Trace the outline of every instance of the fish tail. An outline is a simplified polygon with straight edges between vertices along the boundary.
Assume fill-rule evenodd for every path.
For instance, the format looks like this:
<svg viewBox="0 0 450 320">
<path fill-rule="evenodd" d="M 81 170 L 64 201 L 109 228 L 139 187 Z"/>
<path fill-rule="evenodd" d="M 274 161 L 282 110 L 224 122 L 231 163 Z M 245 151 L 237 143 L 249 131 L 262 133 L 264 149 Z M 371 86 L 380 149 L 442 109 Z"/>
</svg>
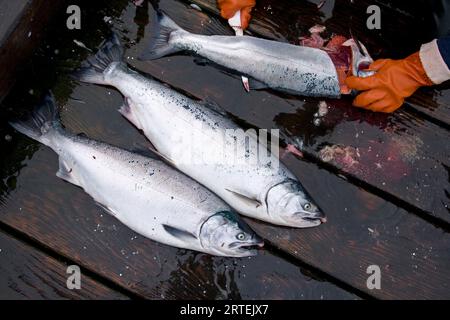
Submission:
<svg viewBox="0 0 450 320">
<path fill-rule="evenodd" d="M 171 36 L 174 31 L 186 31 L 179 26 L 171 19 L 161 11 L 157 11 L 154 25 L 152 29 L 152 34 L 150 37 L 149 44 L 139 58 L 141 60 L 152 60 L 160 58 L 176 52 L 181 51 L 181 49 L 177 48 L 170 42 Z"/>
<path fill-rule="evenodd" d="M 46 145 L 50 145 L 52 133 L 53 134 L 62 130 L 59 114 L 53 95 L 50 92 L 45 98 L 42 104 L 37 107 L 27 119 L 10 122 L 10 125 L 18 131 L 25 135 Z"/>
<path fill-rule="evenodd" d="M 81 68 L 74 73 L 73 77 L 78 80 L 83 82 L 108 85 L 109 84 L 105 76 L 117 66 L 117 65 L 122 63 L 124 54 L 124 49 L 117 35 L 113 33 L 109 40 L 104 41 L 96 54 L 88 58 Z"/>
</svg>

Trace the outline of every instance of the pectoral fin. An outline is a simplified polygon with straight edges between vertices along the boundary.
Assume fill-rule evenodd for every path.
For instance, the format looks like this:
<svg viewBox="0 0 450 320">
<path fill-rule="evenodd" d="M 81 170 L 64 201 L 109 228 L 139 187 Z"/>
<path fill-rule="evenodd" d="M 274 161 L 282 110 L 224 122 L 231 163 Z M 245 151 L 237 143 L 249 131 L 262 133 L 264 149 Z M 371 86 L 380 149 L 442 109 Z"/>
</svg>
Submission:
<svg viewBox="0 0 450 320">
<path fill-rule="evenodd" d="M 78 186 L 79 185 L 73 174 L 73 169 L 61 158 L 59 158 L 59 169 L 56 174 L 57 177 L 62 179 L 68 182 Z"/>
<path fill-rule="evenodd" d="M 260 81 L 253 78 L 248 78 L 249 91 L 250 90 L 263 90 L 268 88 L 270 87 L 266 84 Z"/>
<path fill-rule="evenodd" d="M 115 217 L 118 215 L 113 211 L 113 210 L 106 206 L 98 202 L 95 203 L 108 213 Z"/>
<path fill-rule="evenodd" d="M 245 205 L 257 208 L 263 204 L 257 199 L 256 198 L 245 195 L 239 192 L 228 189 L 224 189 L 229 192 L 245 204 Z"/>
<path fill-rule="evenodd" d="M 194 63 L 200 66 L 205 66 L 211 63 L 210 62 L 208 59 L 204 58 L 195 58 L 194 61 Z"/>
<path fill-rule="evenodd" d="M 190 232 L 184 230 L 178 229 L 178 228 L 163 224 L 163 227 L 164 229 L 167 233 L 181 241 L 190 241 L 199 239 L 197 237 L 197 236 Z"/>
<path fill-rule="evenodd" d="M 149 147 L 149 150 L 162 159 L 168 163 L 176 168 L 177 168 L 177 166 L 173 160 L 166 156 L 162 154 L 154 148 L 153 147 Z"/>
<path fill-rule="evenodd" d="M 124 101 L 124 105 L 120 107 L 118 111 L 129 121 L 140 130 L 142 130 L 142 126 L 139 120 L 135 115 L 131 106 L 131 101 L 129 98 L 125 97 Z"/>
</svg>

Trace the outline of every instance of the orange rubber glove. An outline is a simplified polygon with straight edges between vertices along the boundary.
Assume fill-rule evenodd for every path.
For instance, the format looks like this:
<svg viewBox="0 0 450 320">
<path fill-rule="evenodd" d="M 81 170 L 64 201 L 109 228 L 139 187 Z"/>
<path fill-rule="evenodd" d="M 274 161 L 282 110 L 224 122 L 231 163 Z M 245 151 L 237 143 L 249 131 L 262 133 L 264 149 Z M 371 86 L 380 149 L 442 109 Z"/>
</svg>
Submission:
<svg viewBox="0 0 450 320">
<path fill-rule="evenodd" d="M 256 4 L 256 0 L 218 0 L 218 6 L 221 11 L 221 16 L 227 20 L 233 17 L 237 13 L 235 12 L 241 11 L 241 26 L 244 30 L 248 27 L 251 17 L 251 13 L 252 9 Z"/>
<path fill-rule="evenodd" d="M 357 96 L 353 103 L 354 106 L 363 108 L 377 112 L 382 112 L 391 113 L 403 105 L 404 99 L 410 96 L 420 87 L 433 85 L 433 83 L 428 77 L 420 59 L 419 52 L 401 60 L 394 60 L 386 59 L 378 60 L 371 64 L 369 69 L 378 72 L 373 76 L 362 78 L 351 76 L 347 78 L 345 82 L 348 87 L 355 90 L 364 91 Z"/>
</svg>

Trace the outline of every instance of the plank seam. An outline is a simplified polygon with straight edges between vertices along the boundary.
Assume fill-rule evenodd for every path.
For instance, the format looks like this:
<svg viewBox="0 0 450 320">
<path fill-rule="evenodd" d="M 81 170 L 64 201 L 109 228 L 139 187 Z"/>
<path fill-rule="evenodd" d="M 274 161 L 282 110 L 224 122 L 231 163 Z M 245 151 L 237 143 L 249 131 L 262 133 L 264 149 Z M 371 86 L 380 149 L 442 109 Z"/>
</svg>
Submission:
<svg viewBox="0 0 450 320">
<path fill-rule="evenodd" d="M 428 114 L 423 111 L 418 107 L 416 107 L 412 104 L 408 102 L 406 102 L 404 106 L 408 113 L 410 113 L 414 115 L 419 116 L 423 119 L 428 121 L 439 127 L 444 129 L 448 131 L 450 131 L 450 124 L 449 124 L 444 121 L 434 117 L 429 114 Z"/>
<path fill-rule="evenodd" d="M 446 232 L 450 232 L 450 222 L 436 216 L 431 212 L 420 208 L 408 202 L 389 192 L 383 190 L 339 169 L 333 165 L 322 162 L 314 155 L 305 151 L 304 150 L 305 159 L 298 158 L 302 160 L 307 160 L 328 171 L 331 173 L 344 176 L 348 182 L 393 204 L 415 215 L 434 226 L 443 230 Z M 450 130 L 450 127 L 444 122 L 420 111 L 415 107 L 410 104 L 406 103 L 407 111 L 412 114 L 420 114 L 426 120 L 445 129 Z M 217 17 L 217 12 L 205 6 L 201 3 L 194 2 L 196 3 L 205 11 Z M 255 35 L 262 36 L 258 31 L 252 31 Z M 254 126 L 250 124 L 251 128 L 255 128 Z M 187 3 L 187 1 L 182 1 L 183 3 Z"/>
<path fill-rule="evenodd" d="M 430 122 L 437 125 L 442 127 L 450 131 L 450 125 L 444 121 L 434 117 L 432 115 L 424 113 L 420 108 L 415 106 L 412 104 L 405 103 L 408 107 L 409 111 L 414 111 L 422 115 Z M 215 17 L 219 17 L 218 10 L 216 11 L 207 6 L 200 2 L 192 1 L 197 5 L 203 10 L 215 16 Z M 266 39 L 268 37 L 253 29 L 251 24 L 247 30 L 253 34 Z M 182 2 L 188 5 L 193 2 L 182 0 Z M 271 36 L 270 40 L 280 41 L 281 40 Z M 377 1 L 380 5 L 387 6 L 381 2 Z M 402 13 L 406 15 L 405 11 Z"/>
<path fill-rule="evenodd" d="M 61 254 L 23 232 L 9 225 L 2 221 L 0 221 L 0 231 L 16 240 L 33 248 L 39 252 L 51 257 L 61 263 L 66 264 L 64 263 L 79 265 L 79 263 L 66 256 Z M 131 299 L 140 299 L 138 300 L 146 299 L 146 297 L 130 290 L 113 281 L 82 265 L 81 266 L 83 275 L 87 276 L 111 290 L 119 293 Z"/>
<path fill-rule="evenodd" d="M 341 289 L 346 291 L 357 296 L 362 299 L 369 300 L 378 300 L 378 298 L 365 292 L 338 278 L 308 263 L 279 247 L 275 244 L 269 239 L 264 239 L 268 241 L 266 242 L 264 247 L 274 254 L 300 268 L 306 269 L 316 276 L 328 282 L 333 284 Z"/>
<path fill-rule="evenodd" d="M 422 209 L 402 199 L 391 193 L 385 191 L 340 169 L 330 164 L 322 162 L 315 156 L 307 152 L 303 152 L 304 158 L 295 157 L 298 159 L 308 161 L 338 176 L 343 176 L 347 181 L 369 193 L 381 198 L 406 211 L 409 213 L 414 215 L 429 223 L 445 232 L 450 233 L 450 222 L 434 215 L 432 213 Z"/>
</svg>

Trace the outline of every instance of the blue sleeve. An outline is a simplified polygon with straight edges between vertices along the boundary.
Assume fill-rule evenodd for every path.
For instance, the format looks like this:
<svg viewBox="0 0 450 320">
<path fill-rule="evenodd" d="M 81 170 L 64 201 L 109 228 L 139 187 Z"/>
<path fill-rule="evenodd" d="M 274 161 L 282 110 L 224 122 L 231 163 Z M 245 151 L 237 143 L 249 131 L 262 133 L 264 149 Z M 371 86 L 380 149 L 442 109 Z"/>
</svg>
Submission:
<svg viewBox="0 0 450 320">
<path fill-rule="evenodd" d="M 450 36 L 446 36 L 438 39 L 437 42 L 439 50 L 444 60 L 449 68 L 450 70 Z"/>
</svg>

